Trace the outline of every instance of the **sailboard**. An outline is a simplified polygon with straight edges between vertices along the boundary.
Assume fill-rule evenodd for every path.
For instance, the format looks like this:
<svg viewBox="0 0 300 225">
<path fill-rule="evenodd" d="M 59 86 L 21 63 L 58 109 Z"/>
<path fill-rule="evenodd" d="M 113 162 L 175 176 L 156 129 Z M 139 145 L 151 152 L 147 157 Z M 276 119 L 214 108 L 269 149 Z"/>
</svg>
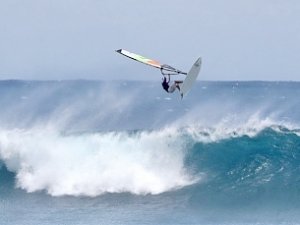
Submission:
<svg viewBox="0 0 300 225">
<path fill-rule="evenodd" d="M 202 60 L 201 62 L 201 58 L 198 58 L 196 62 L 193 65 L 189 72 L 187 73 L 177 69 L 169 65 L 160 63 L 159 61 L 151 59 L 148 58 L 128 51 L 123 49 L 118 49 L 120 50 L 116 50 L 116 52 L 127 57 L 137 61 L 144 64 L 160 69 L 161 73 L 164 75 L 186 75 L 186 77 L 182 82 L 178 84 L 180 89 L 179 91 L 182 99 L 188 92 L 189 92 L 196 80 L 200 71 Z"/>
<path fill-rule="evenodd" d="M 188 73 L 183 83 L 179 84 L 181 97 L 185 96 L 190 90 L 195 82 L 199 74 L 202 62 L 201 57 L 197 59 Z"/>
</svg>

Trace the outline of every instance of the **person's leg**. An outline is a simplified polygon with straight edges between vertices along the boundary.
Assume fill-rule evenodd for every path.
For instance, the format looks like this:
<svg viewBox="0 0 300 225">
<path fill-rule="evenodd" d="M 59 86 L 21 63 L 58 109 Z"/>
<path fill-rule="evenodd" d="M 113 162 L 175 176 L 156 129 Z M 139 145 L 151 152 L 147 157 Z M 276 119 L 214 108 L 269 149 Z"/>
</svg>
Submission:
<svg viewBox="0 0 300 225">
<path fill-rule="evenodd" d="M 184 81 L 178 80 L 173 82 L 176 84 L 176 88 L 180 91 L 180 84 L 184 83 L 182 82 Z"/>
<path fill-rule="evenodd" d="M 175 82 L 169 87 L 168 92 L 171 93 L 172 93 L 176 90 L 177 86 L 176 82 Z"/>
</svg>

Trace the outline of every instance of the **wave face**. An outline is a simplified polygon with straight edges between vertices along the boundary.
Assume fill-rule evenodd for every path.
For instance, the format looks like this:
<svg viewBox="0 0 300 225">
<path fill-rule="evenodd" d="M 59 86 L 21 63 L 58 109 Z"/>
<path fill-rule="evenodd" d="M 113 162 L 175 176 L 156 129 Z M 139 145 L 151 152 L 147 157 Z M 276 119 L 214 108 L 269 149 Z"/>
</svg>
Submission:
<svg viewBox="0 0 300 225">
<path fill-rule="evenodd" d="M 297 130 L 290 130 L 279 126 L 272 126 L 263 129 L 255 135 L 239 135 L 234 132 L 234 137 L 228 138 L 215 142 L 204 143 L 198 142 L 194 144 L 186 159 L 189 165 L 205 174 L 205 179 L 196 186 L 193 191 L 199 201 L 206 201 L 210 204 L 215 204 L 235 203 L 243 206 L 250 203 L 268 205 L 285 207 L 283 206 L 288 205 L 299 208 L 300 169 L 299 165 L 300 153 L 300 138 Z"/>
<path fill-rule="evenodd" d="M 2 165 L 1 176 L 5 183 L 14 183 L 15 187 L 31 192 L 43 191 L 52 196 L 97 196 L 107 193 L 132 193 L 138 195 L 184 192 L 196 202 L 200 200 L 209 204 L 254 199 L 261 197 L 284 200 L 299 199 L 300 128 L 299 124 L 300 106 L 297 96 L 300 89 L 300 83 L 244 82 L 205 82 L 197 84 L 188 97 L 182 101 L 175 95 L 167 95 L 160 90 L 159 84 L 148 82 L 119 82 L 113 83 L 85 81 L 44 82 L 1 81 L 0 86 L 0 102 L 4 107 L 0 114 L 0 160 Z"/>
</svg>

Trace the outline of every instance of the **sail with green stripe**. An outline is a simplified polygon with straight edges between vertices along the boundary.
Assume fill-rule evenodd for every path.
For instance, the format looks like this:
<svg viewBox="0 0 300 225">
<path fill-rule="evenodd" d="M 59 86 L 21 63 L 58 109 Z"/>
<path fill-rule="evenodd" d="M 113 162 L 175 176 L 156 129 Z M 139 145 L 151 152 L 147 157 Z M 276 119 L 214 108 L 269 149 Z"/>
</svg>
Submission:
<svg viewBox="0 0 300 225">
<path fill-rule="evenodd" d="M 149 59 L 145 57 L 128 51 L 123 49 L 118 49 L 120 50 L 115 51 L 123 55 L 140 62 L 146 64 L 160 69 L 162 65 L 158 61 L 151 59 Z"/>
<path fill-rule="evenodd" d="M 183 72 L 174 68 L 171 66 L 164 64 L 162 64 L 158 61 L 133 53 L 123 49 L 120 49 L 115 51 L 123 55 L 132 59 L 150 66 L 152 66 L 161 70 L 162 73 L 165 74 L 164 71 L 172 72 L 173 73 L 169 75 L 181 74 L 185 74 L 185 75 L 187 74 Z"/>
</svg>

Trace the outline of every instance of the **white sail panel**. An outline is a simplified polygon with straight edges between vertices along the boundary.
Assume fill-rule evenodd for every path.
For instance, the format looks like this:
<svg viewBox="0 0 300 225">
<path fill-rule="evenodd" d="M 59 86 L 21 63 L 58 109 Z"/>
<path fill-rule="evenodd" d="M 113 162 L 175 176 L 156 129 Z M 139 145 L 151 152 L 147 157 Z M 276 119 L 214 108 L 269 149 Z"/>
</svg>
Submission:
<svg viewBox="0 0 300 225">
<path fill-rule="evenodd" d="M 155 60 L 151 59 L 145 57 L 128 51 L 123 49 L 120 49 L 115 51 L 123 55 L 140 62 L 157 68 L 161 69 L 162 67 L 161 63 Z"/>
</svg>

